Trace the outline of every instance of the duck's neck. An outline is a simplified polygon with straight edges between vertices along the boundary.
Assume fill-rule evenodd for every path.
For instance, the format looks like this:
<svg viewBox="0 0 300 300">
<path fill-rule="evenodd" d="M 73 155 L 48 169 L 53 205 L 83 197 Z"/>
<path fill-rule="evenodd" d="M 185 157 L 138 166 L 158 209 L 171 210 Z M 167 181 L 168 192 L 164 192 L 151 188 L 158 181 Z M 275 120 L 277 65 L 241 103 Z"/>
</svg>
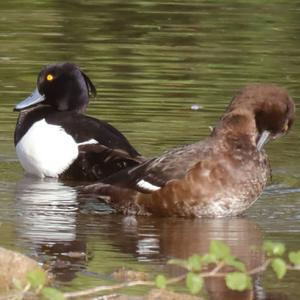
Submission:
<svg viewBox="0 0 300 300">
<path fill-rule="evenodd" d="M 89 98 L 88 93 L 86 89 L 79 88 L 77 89 L 73 89 L 71 94 L 68 95 L 68 109 L 66 110 L 73 111 L 80 113 L 84 113 L 86 109 L 89 102 Z"/>
<path fill-rule="evenodd" d="M 250 144 L 256 147 L 256 141 L 258 133 L 255 120 L 254 115 L 247 111 L 232 111 L 232 112 L 225 114 L 215 127 L 211 135 L 213 137 L 223 140 L 239 140 L 239 139 L 245 143 Z"/>
</svg>

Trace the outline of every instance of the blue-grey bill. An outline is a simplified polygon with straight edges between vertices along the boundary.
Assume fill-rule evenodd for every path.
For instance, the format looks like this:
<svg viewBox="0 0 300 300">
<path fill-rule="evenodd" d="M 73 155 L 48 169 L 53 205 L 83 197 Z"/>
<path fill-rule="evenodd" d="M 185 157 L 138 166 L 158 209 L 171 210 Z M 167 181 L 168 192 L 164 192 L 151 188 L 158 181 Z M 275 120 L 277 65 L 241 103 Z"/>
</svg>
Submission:
<svg viewBox="0 0 300 300">
<path fill-rule="evenodd" d="M 269 141 L 270 137 L 270 132 L 266 130 L 264 130 L 261 135 L 257 143 L 257 149 L 260 151 L 267 142 Z"/>
<path fill-rule="evenodd" d="M 15 106 L 15 109 L 13 110 L 21 110 L 34 105 L 38 103 L 42 102 L 45 100 L 45 96 L 40 94 L 37 88 L 36 88 L 31 95 L 31 96 L 28 97 Z"/>
</svg>

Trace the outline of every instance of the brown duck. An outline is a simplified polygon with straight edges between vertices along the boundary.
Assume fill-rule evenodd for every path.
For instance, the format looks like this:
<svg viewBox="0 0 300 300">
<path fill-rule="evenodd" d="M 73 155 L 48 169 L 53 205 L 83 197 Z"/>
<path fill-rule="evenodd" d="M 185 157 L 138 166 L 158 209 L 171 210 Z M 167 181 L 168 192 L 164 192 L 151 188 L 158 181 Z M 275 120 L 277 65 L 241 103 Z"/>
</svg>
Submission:
<svg viewBox="0 0 300 300">
<path fill-rule="evenodd" d="M 119 212 L 126 214 L 142 214 L 166 216 L 199 217 L 223 217 L 239 215 L 255 202 L 265 187 L 270 173 L 270 168 L 266 153 L 263 148 L 268 140 L 277 138 L 288 132 L 292 125 L 295 114 L 295 106 L 292 99 L 285 90 L 274 85 L 257 84 L 247 86 L 238 92 L 208 138 L 200 142 L 171 150 L 156 158 L 151 159 L 136 167 L 128 168 L 117 173 L 100 183 L 87 186 L 82 191 L 96 193 Z"/>
</svg>

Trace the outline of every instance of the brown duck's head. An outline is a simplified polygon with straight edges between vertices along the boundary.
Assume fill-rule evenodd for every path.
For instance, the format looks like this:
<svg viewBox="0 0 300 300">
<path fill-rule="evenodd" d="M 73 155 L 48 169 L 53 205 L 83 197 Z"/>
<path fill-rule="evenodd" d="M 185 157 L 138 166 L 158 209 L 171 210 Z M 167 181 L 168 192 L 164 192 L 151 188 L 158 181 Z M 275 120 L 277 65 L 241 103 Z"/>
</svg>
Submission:
<svg viewBox="0 0 300 300">
<path fill-rule="evenodd" d="M 286 90 L 280 87 L 274 85 L 260 84 L 256 84 L 254 85 L 249 85 L 240 90 L 234 97 L 227 110 L 225 116 L 228 114 L 232 115 L 236 112 L 243 110 L 248 112 L 255 121 L 256 129 L 256 144 L 259 151 L 270 139 L 274 139 L 288 132 L 290 129 L 293 123 L 295 115 L 295 105 L 293 99 L 288 94 Z"/>
</svg>

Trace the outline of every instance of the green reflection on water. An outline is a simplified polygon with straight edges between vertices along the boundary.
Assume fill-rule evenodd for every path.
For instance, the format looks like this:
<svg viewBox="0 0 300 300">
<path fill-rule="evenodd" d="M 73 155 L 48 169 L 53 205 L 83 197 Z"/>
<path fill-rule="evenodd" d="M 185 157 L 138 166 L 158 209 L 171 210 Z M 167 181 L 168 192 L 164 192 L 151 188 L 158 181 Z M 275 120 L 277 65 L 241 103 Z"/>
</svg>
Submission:
<svg viewBox="0 0 300 300">
<path fill-rule="evenodd" d="M 118 1 L 114 0 L 98 1 L 13 0 L 0 2 L 0 87 L 1 108 L 0 113 L 0 184 L 4 203 L 0 215 L 13 215 L 15 198 L 13 184 L 22 178 L 22 170 L 16 158 L 13 142 L 13 133 L 17 114 L 12 112 L 14 105 L 34 89 L 37 73 L 44 64 L 67 60 L 74 62 L 81 66 L 92 79 L 98 89 L 98 97 L 90 103 L 88 114 L 107 120 L 123 132 L 141 153 L 150 156 L 177 145 L 193 142 L 205 137 L 224 109 L 234 93 L 243 85 L 254 82 L 272 82 L 286 87 L 298 104 L 300 74 L 299 61 L 300 42 L 299 38 L 300 16 L 299 1 L 200 1 L 196 0 L 182 1 Z M 261 224 L 268 236 L 272 230 L 278 231 L 278 239 L 284 239 L 287 231 L 295 230 L 285 242 L 293 245 L 299 238 L 300 227 L 298 213 L 294 210 L 300 205 L 297 192 L 276 198 L 273 192 L 267 195 L 250 210 L 249 215 Z M 268 145 L 273 171 L 274 183 L 285 188 L 299 188 L 299 127 L 297 119 L 293 130 L 287 137 Z M 18 242 L 12 228 L 16 225 L 5 216 L 5 224 L 0 227 L 0 234 L 7 246 Z M 101 256 L 115 249 L 107 247 L 95 257 L 95 270 L 101 261 Z M 79 276 L 74 281 L 74 287 L 81 283 L 87 286 L 90 279 Z M 272 218 L 283 220 L 285 231 L 280 231 L 280 224 L 273 224 Z M 100 245 L 97 239 L 87 244 L 101 248 L 107 244 Z M 123 258 L 120 253 L 112 261 L 119 265 Z M 195 112 L 190 109 L 193 104 L 201 105 L 201 109 Z M 282 212 L 281 217 L 276 215 L 277 210 Z M 93 269 L 92 260 L 88 265 Z"/>
</svg>

